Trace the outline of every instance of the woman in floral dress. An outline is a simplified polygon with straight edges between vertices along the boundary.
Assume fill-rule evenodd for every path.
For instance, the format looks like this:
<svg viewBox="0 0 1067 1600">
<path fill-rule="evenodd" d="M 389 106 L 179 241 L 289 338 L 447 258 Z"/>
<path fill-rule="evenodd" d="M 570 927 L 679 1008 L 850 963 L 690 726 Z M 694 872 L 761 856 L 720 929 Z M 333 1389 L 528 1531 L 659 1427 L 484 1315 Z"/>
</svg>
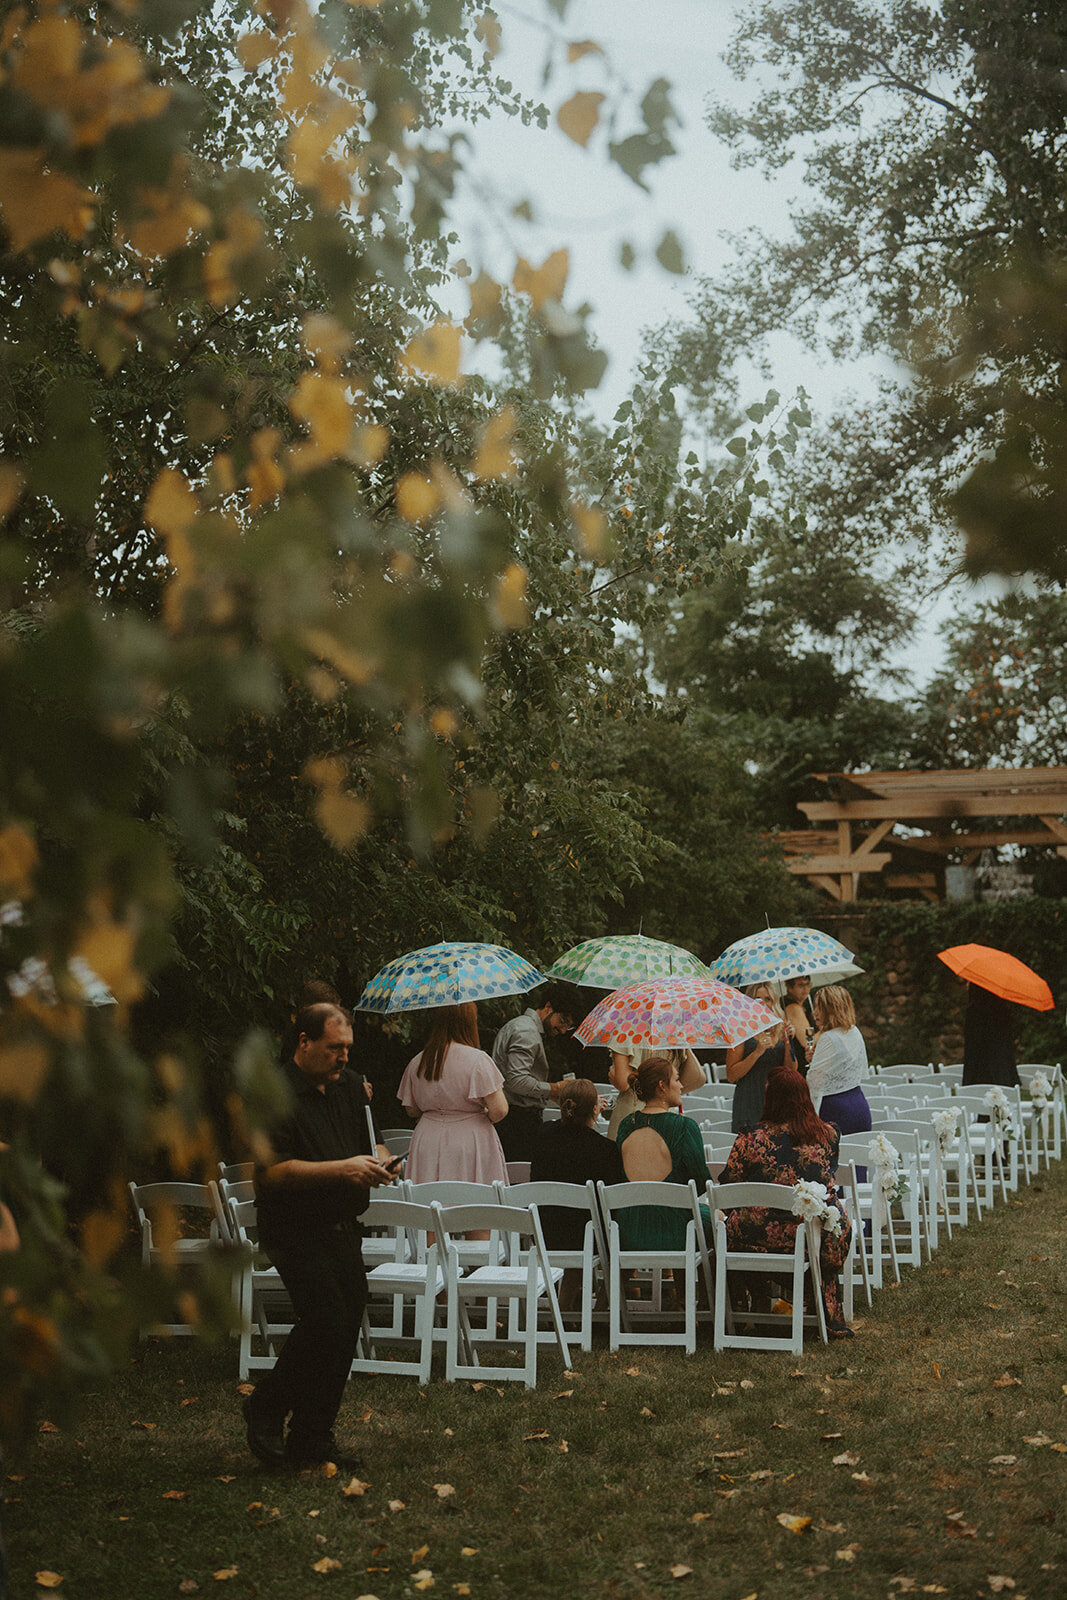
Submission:
<svg viewBox="0 0 1067 1600">
<path fill-rule="evenodd" d="M 805 1080 L 798 1072 L 784 1067 L 774 1069 L 768 1077 L 761 1123 L 737 1136 L 718 1183 L 769 1182 L 792 1186 L 801 1180 L 823 1183 L 844 1218 L 840 1231 L 833 1236 L 823 1229 L 820 1256 L 827 1331 L 830 1339 L 852 1337 L 852 1331 L 845 1322 L 838 1276 L 847 1259 L 851 1244 L 851 1228 L 833 1183 L 838 1160 L 839 1134 L 835 1127 L 818 1119 Z M 792 1252 L 799 1219 L 786 1210 L 751 1207 L 728 1212 L 726 1224 L 728 1248 L 747 1251 Z"/>
</svg>

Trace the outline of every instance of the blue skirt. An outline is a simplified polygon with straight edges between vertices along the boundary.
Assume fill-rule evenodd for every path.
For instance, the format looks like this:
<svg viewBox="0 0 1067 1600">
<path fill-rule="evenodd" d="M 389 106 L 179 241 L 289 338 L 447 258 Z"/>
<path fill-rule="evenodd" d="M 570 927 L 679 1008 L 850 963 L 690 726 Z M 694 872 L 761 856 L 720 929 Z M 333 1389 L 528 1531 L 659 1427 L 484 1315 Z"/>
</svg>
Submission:
<svg viewBox="0 0 1067 1600">
<path fill-rule="evenodd" d="M 836 1125 L 841 1135 L 868 1132 L 872 1126 L 872 1113 L 862 1089 L 858 1086 L 850 1091 L 823 1096 L 818 1115 L 822 1120 Z"/>
</svg>

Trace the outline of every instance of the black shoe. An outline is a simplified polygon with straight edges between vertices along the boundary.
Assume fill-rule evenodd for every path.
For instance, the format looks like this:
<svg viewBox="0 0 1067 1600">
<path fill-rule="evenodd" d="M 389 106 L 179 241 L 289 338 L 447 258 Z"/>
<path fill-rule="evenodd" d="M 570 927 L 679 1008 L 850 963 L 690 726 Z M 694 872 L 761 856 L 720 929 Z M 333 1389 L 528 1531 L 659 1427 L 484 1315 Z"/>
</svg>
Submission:
<svg viewBox="0 0 1067 1600">
<path fill-rule="evenodd" d="M 263 1465 L 273 1469 L 285 1468 L 288 1460 L 283 1433 L 284 1423 L 270 1423 L 256 1414 L 254 1403 L 255 1397 L 254 1393 L 243 1400 L 242 1411 L 247 1426 L 246 1437 L 250 1451 Z"/>
<path fill-rule="evenodd" d="M 330 1442 L 320 1447 L 302 1447 L 292 1442 L 291 1437 L 286 1448 L 286 1459 L 290 1468 L 297 1471 L 312 1470 L 323 1466 L 328 1462 L 333 1464 L 339 1472 L 356 1473 L 365 1470 L 365 1460 Z"/>
</svg>

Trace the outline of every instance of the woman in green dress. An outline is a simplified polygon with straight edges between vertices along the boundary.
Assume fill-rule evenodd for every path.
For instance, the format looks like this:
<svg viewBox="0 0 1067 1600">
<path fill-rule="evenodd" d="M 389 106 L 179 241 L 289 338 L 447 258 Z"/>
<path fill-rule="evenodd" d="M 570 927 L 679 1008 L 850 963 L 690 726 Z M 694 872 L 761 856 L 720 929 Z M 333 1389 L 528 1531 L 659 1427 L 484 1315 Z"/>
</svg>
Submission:
<svg viewBox="0 0 1067 1600">
<path fill-rule="evenodd" d="M 652 1056 L 638 1067 L 636 1089 L 644 1107 L 625 1118 L 618 1130 L 617 1139 L 628 1181 L 660 1181 L 686 1185 L 692 1178 L 702 1191 L 710 1179 L 699 1123 L 680 1114 L 683 1091 L 676 1064 L 665 1054 Z M 684 1211 L 642 1205 L 618 1213 L 622 1249 L 683 1249 L 688 1219 Z M 700 1207 L 709 1236 L 712 1221 L 707 1206 Z"/>
</svg>

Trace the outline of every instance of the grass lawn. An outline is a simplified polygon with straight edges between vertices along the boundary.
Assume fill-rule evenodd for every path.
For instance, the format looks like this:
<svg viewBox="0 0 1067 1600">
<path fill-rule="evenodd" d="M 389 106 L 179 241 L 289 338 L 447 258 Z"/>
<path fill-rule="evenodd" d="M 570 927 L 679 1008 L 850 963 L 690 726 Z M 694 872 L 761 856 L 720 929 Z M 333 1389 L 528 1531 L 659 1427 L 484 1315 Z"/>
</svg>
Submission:
<svg viewBox="0 0 1067 1600">
<path fill-rule="evenodd" d="M 667 1351 L 579 1354 L 566 1376 L 555 1354 L 544 1356 L 540 1389 L 431 1385 L 423 1394 L 411 1379 L 353 1381 L 338 1429 L 366 1457 L 364 1492 L 346 1495 L 343 1477 L 266 1475 L 244 1448 L 233 1353 L 180 1341 L 146 1343 L 111 1388 L 90 1397 L 76 1438 L 45 1428 L 6 1486 L 13 1595 L 32 1594 L 41 1568 L 64 1576 L 60 1596 L 148 1600 L 191 1593 L 292 1600 L 325 1594 L 390 1599 L 428 1591 L 475 1598 L 708 1596 L 708 1600 L 832 1600 L 911 1593 L 1052 1598 L 1067 1594 L 1067 1259 L 1067 1163 L 941 1247 L 933 1262 L 857 1309 L 856 1340 L 791 1355 Z M 805 1519 L 797 1532 L 782 1517 Z"/>
</svg>

